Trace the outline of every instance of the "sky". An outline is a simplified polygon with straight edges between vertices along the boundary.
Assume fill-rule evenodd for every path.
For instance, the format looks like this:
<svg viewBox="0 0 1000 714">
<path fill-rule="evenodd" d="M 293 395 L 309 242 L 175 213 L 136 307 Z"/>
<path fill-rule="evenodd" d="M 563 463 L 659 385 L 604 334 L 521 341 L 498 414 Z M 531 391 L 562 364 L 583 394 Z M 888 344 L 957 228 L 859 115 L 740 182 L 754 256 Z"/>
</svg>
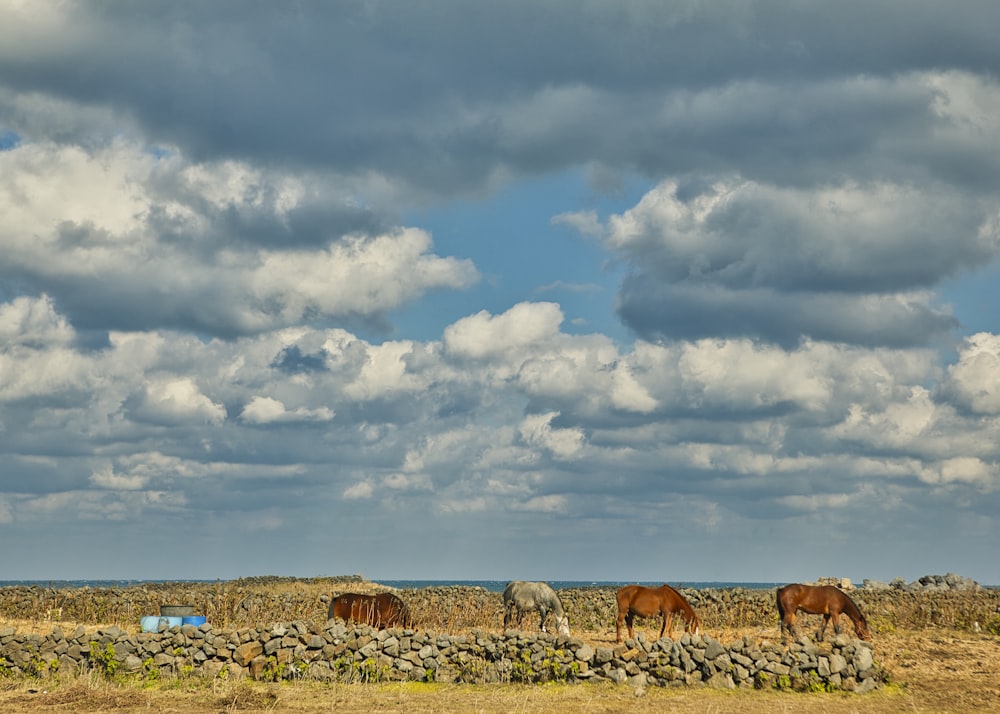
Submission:
<svg viewBox="0 0 1000 714">
<path fill-rule="evenodd" d="M 885 580 L 951 572 L 1000 585 L 1000 62 L 1000 5 L 992 0 L 809 1 L 797 0 L 505 0 L 345 0 L 341 2 L 12 1 L 0 9 L 0 579 L 225 579 L 257 575 L 362 575 L 374 579 L 491 579 L 791 582 L 827 576 Z"/>
</svg>

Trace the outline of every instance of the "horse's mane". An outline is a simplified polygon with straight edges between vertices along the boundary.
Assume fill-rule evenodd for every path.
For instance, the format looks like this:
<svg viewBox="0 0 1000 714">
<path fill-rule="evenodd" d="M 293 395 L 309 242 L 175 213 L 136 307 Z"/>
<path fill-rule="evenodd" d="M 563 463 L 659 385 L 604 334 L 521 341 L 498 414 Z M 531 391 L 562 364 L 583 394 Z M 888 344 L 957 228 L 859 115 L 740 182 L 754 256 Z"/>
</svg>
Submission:
<svg viewBox="0 0 1000 714">
<path fill-rule="evenodd" d="M 847 614 L 850 616 L 860 622 L 867 628 L 867 621 L 861 610 L 851 597 L 845 592 L 841 590 L 847 603 L 852 611 Z"/>
<path fill-rule="evenodd" d="M 676 595 L 679 603 L 684 612 L 685 618 L 689 628 L 697 629 L 700 625 L 700 619 L 694 609 L 685 597 L 675 588 L 668 584 L 664 583 L 662 587 L 671 591 Z"/>
</svg>

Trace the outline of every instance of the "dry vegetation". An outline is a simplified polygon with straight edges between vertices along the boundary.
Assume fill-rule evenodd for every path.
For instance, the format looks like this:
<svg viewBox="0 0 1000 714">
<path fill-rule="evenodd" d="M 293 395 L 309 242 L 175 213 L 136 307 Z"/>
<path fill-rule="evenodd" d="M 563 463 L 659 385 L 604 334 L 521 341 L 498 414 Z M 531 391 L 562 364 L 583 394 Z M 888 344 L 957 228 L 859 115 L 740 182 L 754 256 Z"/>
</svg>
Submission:
<svg viewBox="0 0 1000 714">
<path fill-rule="evenodd" d="M 667 709 L 680 712 L 976 712 L 1000 708 L 1000 591 L 967 593 L 855 593 L 873 626 L 876 659 L 891 672 L 892 685 L 876 693 L 863 695 L 646 688 L 638 692 L 625 685 L 492 685 L 398 684 L 336 685 L 305 682 L 278 684 L 209 681 L 193 678 L 153 683 L 122 679 L 110 682 L 94 674 L 46 679 L 0 679 L 0 710 L 43 712 L 220 712 L 352 712 L 373 711 L 540 712 L 544 711 L 623 712 Z M 0 592 L 0 628 L 13 625 L 20 631 L 48 632 L 54 627 L 114 625 L 136 632 L 139 616 L 157 613 L 159 604 L 190 603 L 217 625 L 236 626 L 295 620 L 324 623 L 327 598 L 332 592 L 380 590 L 372 583 L 347 583 L 334 579 L 307 580 L 255 579 L 202 585 L 181 584 L 95 591 L 8 588 Z M 501 617 L 499 594 L 471 588 L 441 588 L 402 592 L 421 628 L 458 633 L 476 627 L 498 630 Z M 779 637 L 771 592 L 746 592 L 696 594 L 706 633 L 726 643 L 744 636 L 773 640 Z M 577 636 L 594 645 L 610 645 L 614 638 L 613 592 L 583 590 L 562 592 Z M 650 634 L 658 623 L 640 622 Z M 812 627 L 819 619 L 804 619 Z"/>
</svg>

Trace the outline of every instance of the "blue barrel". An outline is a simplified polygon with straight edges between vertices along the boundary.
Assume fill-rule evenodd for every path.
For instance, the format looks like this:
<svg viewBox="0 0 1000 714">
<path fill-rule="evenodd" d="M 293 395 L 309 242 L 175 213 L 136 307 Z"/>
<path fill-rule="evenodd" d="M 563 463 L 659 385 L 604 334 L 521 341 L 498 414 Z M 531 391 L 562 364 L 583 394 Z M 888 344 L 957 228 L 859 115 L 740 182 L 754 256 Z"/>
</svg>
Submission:
<svg viewBox="0 0 1000 714">
<path fill-rule="evenodd" d="M 180 627 L 183 623 L 183 617 L 156 616 L 145 616 L 140 619 L 141 632 L 157 632 L 160 628 L 162 624 L 168 628 L 175 627 Z"/>
<path fill-rule="evenodd" d="M 196 627 L 200 626 L 206 622 L 206 616 L 187 616 L 182 618 L 182 625 L 192 625 Z"/>
<path fill-rule="evenodd" d="M 141 632 L 156 632 L 159 627 L 160 620 L 164 619 L 159 616 L 145 616 L 140 619 Z"/>
</svg>

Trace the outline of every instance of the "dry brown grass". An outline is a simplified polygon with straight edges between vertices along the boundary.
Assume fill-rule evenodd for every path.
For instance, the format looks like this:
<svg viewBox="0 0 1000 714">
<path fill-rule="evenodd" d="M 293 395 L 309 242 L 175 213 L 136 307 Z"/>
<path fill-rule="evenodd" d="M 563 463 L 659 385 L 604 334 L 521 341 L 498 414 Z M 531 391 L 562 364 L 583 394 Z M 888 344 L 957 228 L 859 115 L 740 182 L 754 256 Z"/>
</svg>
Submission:
<svg viewBox="0 0 1000 714">
<path fill-rule="evenodd" d="M 629 686 L 582 684 L 572 685 L 328 684 L 305 682 L 278 684 L 208 681 L 196 677 L 148 684 L 125 680 L 109 682 L 93 674 L 69 678 L 0 680 L 0 712 L 143 712 L 208 714 L 222 712 L 370 712 L 544 712 L 562 710 L 589 712 L 630 712 L 665 709 L 678 712 L 830 712 L 880 714 L 903 712 L 977 712 L 1000 708 L 1000 638 L 992 628 L 1000 617 L 1000 592 L 974 594 L 857 598 L 873 624 L 876 658 L 890 673 L 892 685 L 867 696 L 753 691 L 723 692 L 705 689 L 648 687 L 638 693 Z M 296 619 L 322 624 L 327 610 L 322 596 L 344 591 L 371 592 L 382 588 L 375 584 L 337 584 L 326 581 L 298 581 L 263 584 L 209 584 L 201 588 L 147 589 L 93 593 L 90 600 L 78 594 L 40 589 L 26 595 L 39 607 L 22 610 L 0 596 L 0 628 L 13 625 L 18 631 L 48 634 L 56 625 L 71 633 L 80 622 L 89 630 L 113 624 L 127 631 L 138 631 L 138 618 L 160 602 L 211 602 L 218 617 L 229 618 L 225 624 L 238 626 Z M 422 627 L 443 632 L 465 632 L 477 626 L 498 632 L 501 618 L 499 593 L 452 589 L 402 592 Z M 724 603 L 698 602 L 706 633 L 727 644 L 743 637 L 774 642 L 780 637 L 769 594 Z M 594 646 L 614 643 L 614 616 L 605 593 L 588 593 L 569 606 L 575 634 Z M 649 637 L 658 630 L 659 622 L 637 621 Z M 803 632 L 816 628 L 818 618 L 802 617 Z"/>
<path fill-rule="evenodd" d="M 254 579 L 213 583 L 152 584 L 127 588 L 99 589 L 0 588 L 0 619 L 16 619 L 41 628 L 80 622 L 87 626 L 114 624 L 129 632 L 137 629 L 141 616 L 158 614 L 160 604 L 191 604 L 215 626 L 236 627 L 300 620 L 319 626 L 325 623 L 329 596 L 345 592 L 375 592 L 389 588 L 371 582 L 343 582 L 333 577 L 302 580 Z M 914 593 L 858 590 L 852 593 L 876 635 L 935 627 L 1000 634 L 1000 590 L 942 593 Z M 415 622 L 420 628 L 449 633 L 468 632 L 472 628 L 497 629 L 502 619 L 501 594 L 478 588 L 425 588 L 398 592 L 409 606 Z M 716 632 L 744 628 L 778 627 L 773 590 L 685 591 L 707 631 Z M 610 588 L 588 588 L 559 591 L 574 630 L 599 631 L 613 628 L 616 617 L 615 592 Z M 524 627 L 533 627 L 536 623 L 526 618 Z"/>
<path fill-rule="evenodd" d="M 0 687 L 0 710 L 7 712 L 115 712 L 119 714 L 156 711 L 162 714 L 189 712 L 193 714 L 287 712 L 314 714 L 331 711 L 350 713 L 378 711 L 423 714 L 442 711 L 487 713 L 572 711 L 600 713 L 656 711 L 708 714 L 738 711 L 753 714 L 780 712 L 875 714 L 990 711 L 1000 704 L 1000 688 L 996 673 L 1000 664 L 1000 643 L 994 638 L 969 639 L 945 633 L 896 635 L 876 647 L 886 655 L 898 683 L 885 690 L 862 696 L 846 694 L 810 694 L 745 690 L 730 692 L 702 689 L 652 687 L 637 691 L 628 686 L 600 685 L 456 685 L 407 683 L 352 685 L 311 683 L 271 684 L 248 682 L 209 683 L 197 678 L 145 688 L 129 683 L 110 684 L 87 676 L 72 680 L 6 682 L 7 688 Z"/>
</svg>

